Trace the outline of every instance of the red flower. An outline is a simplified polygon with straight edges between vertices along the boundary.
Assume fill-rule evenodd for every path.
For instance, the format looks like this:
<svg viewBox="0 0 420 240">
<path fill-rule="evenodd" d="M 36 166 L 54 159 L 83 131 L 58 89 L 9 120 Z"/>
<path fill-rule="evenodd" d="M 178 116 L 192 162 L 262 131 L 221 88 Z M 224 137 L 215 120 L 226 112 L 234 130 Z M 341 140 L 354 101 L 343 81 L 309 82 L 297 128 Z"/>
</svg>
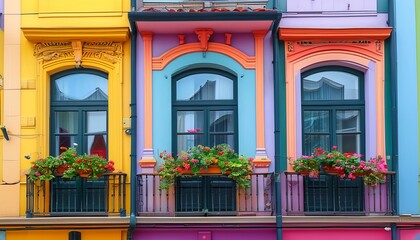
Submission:
<svg viewBox="0 0 420 240">
<path fill-rule="evenodd" d="M 223 151 L 219 151 L 218 154 L 219 156 L 220 154 L 220 156 L 224 154 L 224 152 Z"/>
</svg>

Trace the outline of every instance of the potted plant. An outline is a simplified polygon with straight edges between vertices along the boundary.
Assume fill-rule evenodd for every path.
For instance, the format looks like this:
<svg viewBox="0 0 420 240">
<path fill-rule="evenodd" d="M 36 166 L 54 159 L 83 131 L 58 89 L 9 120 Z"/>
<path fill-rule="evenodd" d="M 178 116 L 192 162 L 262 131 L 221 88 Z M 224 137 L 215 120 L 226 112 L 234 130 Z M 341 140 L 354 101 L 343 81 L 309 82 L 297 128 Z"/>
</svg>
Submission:
<svg viewBox="0 0 420 240">
<path fill-rule="evenodd" d="M 342 153 L 338 150 L 336 146 L 333 146 L 331 151 L 325 151 L 321 148 L 316 148 L 311 156 L 303 156 L 290 163 L 293 167 L 294 171 L 298 172 L 303 176 L 308 176 L 314 178 L 318 177 L 320 168 L 324 171 L 329 174 L 337 175 L 341 178 L 356 179 L 356 177 L 363 177 L 365 185 L 372 186 L 376 186 L 380 183 L 384 183 L 386 180 L 386 173 L 388 170 L 386 162 L 382 157 L 372 158 L 368 161 L 361 160 L 362 155 L 357 153 L 352 153 L 348 152 Z"/>
<path fill-rule="evenodd" d="M 33 181 L 41 180 L 42 181 L 47 181 L 53 179 L 56 172 L 56 169 L 60 166 L 64 164 L 64 161 L 62 159 L 55 157 L 49 156 L 45 158 L 38 159 L 32 163 L 31 167 L 29 168 L 29 172 L 28 174 L 29 178 Z"/>
<path fill-rule="evenodd" d="M 368 171 L 368 174 L 364 175 L 363 178 L 365 185 L 376 187 L 378 184 L 387 182 L 386 181 L 386 172 L 388 171 L 388 167 L 385 159 L 384 159 L 380 156 L 379 156 L 375 158 L 372 158 L 368 161 L 366 163 L 364 168 L 367 173 Z"/>
<path fill-rule="evenodd" d="M 295 160 L 290 162 L 291 165 L 296 172 L 300 173 L 301 176 L 308 176 L 311 178 L 316 178 L 319 176 L 320 164 L 319 156 L 315 153 L 310 156 L 303 155 Z"/>
<path fill-rule="evenodd" d="M 224 174 L 233 179 L 240 187 L 244 189 L 249 187 L 252 170 L 251 163 L 253 159 L 238 155 L 232 148 L 230 148 L 226 143 L 212 147 L 210 147 L 199 145 L 181 153 L 176 157 L 166 151 L 160 152 L 160 157 L 163 161 L 159 167 L 158 172 L 161 178 L 161 189 L 167 189 L 174 184 L 175 179 L 180 176 L 185 175 L 195 176 L 201 174 L 211 174 L 210 170 L 214 168 L 218 170 L 217 174 Z"/>
<path fill-rule="evenodd" d="M 97 155 L 78 155 L 75 148 L 60 147 L 60 151 L 64 151 L 59 156 L 55 157 L 53 156 L 49 156 L 45 158 L 38 159 L 32 163 L 28 174 L 29 178 L 33 181 L 41 180 L 46 181 L 53 179 L 57 175 L 62 175 L 63 178 L 71 178 L 85 174 L 88 178 L 97 179 L 102 173 L 111 172 L 115 170 L 113 161 L 109 161 Z"/>
<path fill-rule="evenodd" d="M 108 161 L 102 157 L 98 155 L 89 155 L 85 154 L 77 157 L 74 163 L 70 166 L 64 172 L 63 177 L 67 178 L 71 178 L 76 176 L 85 177 L 93 179 L 97 179 L 105 173 L 108 172 L 112 172 L 115 170 L 113 161 Z"/>
</svg>

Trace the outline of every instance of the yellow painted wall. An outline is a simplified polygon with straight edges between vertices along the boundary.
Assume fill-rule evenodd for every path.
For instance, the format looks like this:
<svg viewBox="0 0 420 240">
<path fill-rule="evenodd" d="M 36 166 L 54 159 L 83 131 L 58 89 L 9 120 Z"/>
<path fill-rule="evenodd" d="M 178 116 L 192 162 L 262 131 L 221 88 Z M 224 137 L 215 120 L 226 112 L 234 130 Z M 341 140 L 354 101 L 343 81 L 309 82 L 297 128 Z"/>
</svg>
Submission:
<svg viewBox="0 0 420 240">
<path fill-rule="evenodd" d="M 29 154 L 34 159 L 49 156 L 49 102 L 50 76 L 57 72 L 75 67 L 74 56 L 69 56 L 42 63 L 34 55 L 34 45 L 40 41 L 50 42 L 54 41 L 63 42 L 77 40 L 84 42 L 113 41 L 116 37 L 118 42 L 122 42 L 123 55 L 121 60 L 116 63 L 111 63 L 94 57 L 82 58 L 82 66 L 107 72 L 109 76 L 109 126 L 108 130 L 109 138 L 109 159 L 113 160 L 117 171 L 130 173 L 130 147 L 131 137 L 124 134 L 123 119 L 130 119 L 130 42 L 128 38 L 129 26 L 127 15 L 130 9 L 130 0 L 90 0 L 88 5 L 85 0 L 6 0 L 10 3 L 19 1 L 21 14 L 17 10 L 15 16 L 21 21 L 14 29 L 20 32 L 20 44 L 15 44 L 19 51 L 15 51 L 20 59 L 20 63 L 13 66 L 20 74 L 16 74 L 17 78 L 13 79 L 15 87 L 19 92 L 19 99 L 11 101 L 5 98 L 5 103 L 2 97 L 4 91 L 0 89 L 0 126 L 3 117 L 8 115 L 3 112 L 3 104 L 15 104 L 20 107 L 15 116 L 18 128 L 17 130 L 12 129 L 13 140 L 6 144 L 13 147 L 6 149 L 4 143 L 0 145 L 0 177 L 6 173 L 10 179 L 15 178 L 21 183 L 11 186 L 0 186 L 0 197 L 5 193 L 10 201 L 0 200 L 0 216 L 24 216 L 26 209 L 26 182 L 25 173 L 30 165 L 30 160 L 26 160 L 24 156 Z M 14 153 L 13 158 L 18 164 L 18 171 L 8 172 L 8 166 L 4 165 L 2 150 Z M 26 239 L 27 231 L 8 233 L 7 239 Z M 3 48 L 0 52 L 0 74 L 2 74 L 4 65 Z M 7 44 L 1 31 L 0 40 L 1 48 Z M 30 235 L 32 239 L 42 232 L 33 230 Z M 16 213 L 5 213 L 9 208 L 14 208 L 17 204 Z M 127 38 L 123 39 L 121 32 L 127 32 Z M 129 195 L 127 195 L 127 212 L 129 208 Z M 54 233 L 50 239 L 58 239 Z M 13 22 L 9 21 L 9 26 L 13 26 Z M 9 235 L 22 237 L 14 238 Z"/>
<path fill-rule="evenodd" d="M 100 239 L 115 240 L 125 240 L 127 235 L 127 234 L 125 229 L 105 230 L 107 229 L 95 230 L 81 230 L 76 229 L 72 230 L 44 230 L 14 231 L 6 231 L 6 240 L 21 240 L 25 239 L 36 240 L 65 240 L 69 239 L 68 235 L 70 231 L 77 231 L 81 232 L 81 239 L 86 240 L 96 240 Z"/>
<path fill-rule="evenodd" d="M 2 78 L 4 75 L 4 33 L 1 29 L 0 32 L 0 74 Z M 3 124 L 3 87 L 3 83 L 1 79 L 0 80 L 0 126 L 4 125 Z M 3 144 L 0 144 L 0 181 L 3 179 Z M 0 143 L 3 141 L 3 136 L 4 135 L 0 134 Z"/>
<path fill-rule="evenodd" d="M 27 27 L 40 27 L 40 26 L 53 28 L 80 27 L 88 28 L 107 27 L 111 28 L 114 27 L 128 26 L 127 12 L 130 11 L 130 0 L 91 0 L 87 1 L 83 0 L 22 0 L 22 13 L 26 15 L 22 19 L 22 26 Z"/>
</svg>

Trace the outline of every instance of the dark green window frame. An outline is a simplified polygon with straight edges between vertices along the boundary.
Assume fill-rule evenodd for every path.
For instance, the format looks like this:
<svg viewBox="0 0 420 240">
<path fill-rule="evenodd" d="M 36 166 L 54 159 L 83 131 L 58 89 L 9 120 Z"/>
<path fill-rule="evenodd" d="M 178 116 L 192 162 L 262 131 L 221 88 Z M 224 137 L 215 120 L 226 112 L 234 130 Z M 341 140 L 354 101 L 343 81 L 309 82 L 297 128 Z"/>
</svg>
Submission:
<svg viewBox="0 0 420 240">
<path fill-rule="evenodd" d="M 216 135 L 219 133 L 215 132 L 211 133 L 209 127 L 209 113 L 212 111 L 233 111 L 234 119 L 234 126 L 233 131 L 225 132 L 233 136 L 234 146 L 230 146 L 238 152 L 238 119 L 237 96 L 237 78 L 236 76 L 225 71 L 209 68 L 200 68 L 186 71 L 173 76 L 172 89 L 172 132 L 173 130 L 172 139 L 172 148 L 175 153 L 177 153 L 178 146 L 177 137 L 180 135 L 192 135 L 196 133 L 177 133 L 177 111 L 202 111 L 204 114 L 204 121 L 203 128 L 201 133 L 203 137 L 203 142 L 201 145 L 209 146 L 211 141 L 211 135 Z M 220 75 L 228 78 L 233 81 L 233 99 L 229 100 L 193 100 L 185 101 L 176 99 L 176 91 L 177 81 L 187 76 L 201 73 L 207 73 Z"/>
<path fill-rule="evenodd" d="M 78 144 L 77 148 L 79 153 L 87 153 L 87 149 L 86 138 L 95 133 L 87 134 L 85 125 L 86 119 L 86 112 L 105 111 L 107 116 L 106 122 L 108 123 L 108 100 L 91 100 L 87 101 L 81 100 L 66 100 L 62 101 L 58 100 L 54 100 L 52 96 L 56 96 L 56 91 L 54 81 L 62 77 L 73 74 L 83 73 L 96 75 L 108 79 L 108 74 L 92 69 L 73 69 L 57 73 L 51 76 L 51 85 L 50 120 L 50 152 L 53 156 L 58 154 L 59 144 L 56 140 L 56 137 L 61 136 L 75 137 L 74 141 Z M 78 114 L 78 132 L 73 134 L 63 133 L 58 133 L 54 132 L 56 128 L 55 121 L 55 113 L 59 112 L 74 112 Z M 68 148 L 73 146 L 64 146 Z M 108 125 L 107 123 L 106 129 L 108 129 Z M 107 138 L 105 142 L 109 142 Z M 106 136 L 108 137 L 107 131 Z"/>
<path fill-rule="evenodd" d="M 305 139 L 306 135 L 329 135 L 329 145 L 322 147 L 328 151 L 332 146 L 337 145 L 337 135 L 356 134 L 360 134 L 360 152 L 358 153 L 364 154 L 365 150 L 365 112 L 364 89 L 364 75 L 362 72 L 349 68 L 338 66 L 326 66 L 309 70 L 302 73 L 301 76 L 302 81 L 301 84 L 301 114 L 302 123 L 301 121 L 302 131 L 302 150 L 303 154 L 310 155 L 314 148 L 309 149 L 305 148 Z M 310 75 L 325 71 L 340 71 L 354 75 L 358 77 L 358 87 L 359 85 L 358 94 L 359 98 L 354 100 L 304 100 L 303 79 Z M 306 134 L 305 131 L 304 115 L 305 111 L 324 111 L 329 112 L 329 128 L 328 132 L 325 132 Z M 359 111 L 360 115 L 360 130 L 356 132 L 346 133 L 337 133 L 337 122 L 336 115 L 337 111 L 348 111 Z M 313 146 L 316 147 L 321 147 L 323 146 Z"/>
<path fill-rule="evenodd" d="M 87 138 L 95 135 L 99 133 L 87 133 L 87 112 L 105 112 L 106 118 L 106 133 L 100 132 L 100 135 L 106 135 L 106 152 L 108 152 L 108 148 L 107 144 L 108 140 L 108 100 L 58 100 L 53 97 L 58 95 L 55 86 L 55 81 L 65 76 L 76 74 L 93 74 L 108 79 L 108 74 L 106 73 L 91 69 L 73 69 L 60 72 L 51 76 L 50 127 L 50 151 L 51 155 L 58 155 L 60 150 L 60 138 L 67 138 L 68 145 L 62 147 L 73 147 L 71 142 L 76 143 L 79 154 L 88 153 Z M 56 177 L 50 181 L 50 200 L 51 198 L 50 210 L 52 215 L 62 216 L 73 215 L 106 215 L 107 210 L 108 186 L 107 178 L 102 177 L 97 180 L 93 180 L 77 177 L 74 179 L 64 179 L 60 177 Z M 56 132 L 56 113 L 75 113 L 77 117 L 77 132 L 72 133 Z"/>
<path fill-rule="evenodd" d="M 234 146 L 230 146 L 238 152 L 238 128 L 237 87 L 237 77 L 234 75 L 222 70 L 210 68 L 200 68 L 185 71 L 173 76 L 172 81 L 172 148 L 175 154 L 177 154 L 179 136 L 193 135 L 202 137 L 202 141 L 201 145 L 211 146 L 211 138 L 220 135 L 229 135 L 233 137 Z M 178 178 L 175 185 L 176 209 L 177 215 L 236 215 L 236 185 L 233 180 L 224 176 L 200 176 L 198 177 Z M 177 100 L 177 82 L 185 77 L 195 74 L 201 73 L 207 73 L 220 75 L 232 80 L 233 85 L 233 89 L 232 99 L 214 100 Z M 177 122 L 178 111 L 191 111 L 203 113 L 203 129 L 198 133 L 192 133 L 186 132 L 178 133 Z M 233 131 L 227 131 L 219 133 L 215 130 L 211 133 L 210 124 L 210 115 L 212 111 L 233 111 L 234 123 Z"/>
<path fill-rule="evenodd" d="M 301 74 L 301 102 L 302 136 L 302 152 L 306 155 L 310 155 L 315 147 L 321 147 L 326 150 L 330 150 L 333 145 L 337 146 L 337 135 L 354 134 L 360 134 L 360 153 L 364 155 L 365 149 L 365 117 L 364 84 L 364 76 L 362 72 L 349 68 L 338 66 L 325 66 L 306 71 Z M 308 177 L 304 177 L 304 210 L 306 214 L 319 215 L 336 215 L 352 213 L 353 214 L 363 214 L 364 204 L 364 187 L 363 182 L 359 178 L 355 180 L 345 179 L 341 179 L 337 176 L 324 175 L 320 175 L 316 180 Z M 358 99 L 342 100 L 304 100 L 304 87 L 303 81 L 307 76 L 324 71 L 339 71 L 351 74 L 358 77 Z M 311 133 L 306 134 L 305 129 L 305 111 L 315 111 L 328 113 L 329 129 L 325 132 Z M 359 131 L 337 133 L 337 111 L 359 111 L 360 121 L 360 127 Z M 320 135 L 329 136 L 329 140 L 326 146 L 320 146 L 313 145 L 310 149 L 305 143 L 306 137 L 311 135 Z M 353 152 L 357 152 L 354 148 Z"/>
</svg>

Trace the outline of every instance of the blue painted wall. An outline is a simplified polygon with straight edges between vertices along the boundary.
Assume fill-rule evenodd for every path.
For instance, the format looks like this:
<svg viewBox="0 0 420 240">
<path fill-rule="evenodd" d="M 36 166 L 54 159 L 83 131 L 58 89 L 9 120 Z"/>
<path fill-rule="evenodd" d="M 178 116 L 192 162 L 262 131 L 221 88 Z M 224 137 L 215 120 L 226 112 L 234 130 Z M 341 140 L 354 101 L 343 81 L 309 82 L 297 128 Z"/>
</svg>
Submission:
<svg viewBox="0 0 420 240">
<path fill-rule="evenodd" d="M 172 132 L 171 125 L 171 91 L 172 75 L 184 69 L 189 67 L 191 63 L 213 67 L 226 68 L 235 73 L 238 77 L 238 114 L 239 150 L 240 154 L 252 157 L 255 155 L 256 143 L 256 135 L 255 130 L 256 126 L 255 84 L 255 71 L 244 69 L 239 63 L 227 56 L 219 53 L 207 52 L 204 56 L 203 53 L 192 53 L 184 55 L 174 60 L 170 63 L 161 71 L 153 71 L 153 148 L 155 151 L 155 159 L 159 159 L 159 153 L 165 150 L 172 153 L 171 144 L 171 136 Z"/>
<path fill-rule="evenodd" d="M 395 12 L 395 25 L 393 30 L 396 37 L 396 50 L 397 54 L 396 59 L 397 78 L 398 124 L 398 149 L 399 161 L 398 165 L 399 171 L 398 178 L 399 196 L 399 214 L 419 214 L 418 179 L 419 170 L 418 169 L 419 160 L 418 149 L 418 139 L 419 135 L 418 128 L 418 110 L 416 57 L 414 53 L 416 48 L 415 8 L 415 0 L 393 0 Z"/>
</svg>

